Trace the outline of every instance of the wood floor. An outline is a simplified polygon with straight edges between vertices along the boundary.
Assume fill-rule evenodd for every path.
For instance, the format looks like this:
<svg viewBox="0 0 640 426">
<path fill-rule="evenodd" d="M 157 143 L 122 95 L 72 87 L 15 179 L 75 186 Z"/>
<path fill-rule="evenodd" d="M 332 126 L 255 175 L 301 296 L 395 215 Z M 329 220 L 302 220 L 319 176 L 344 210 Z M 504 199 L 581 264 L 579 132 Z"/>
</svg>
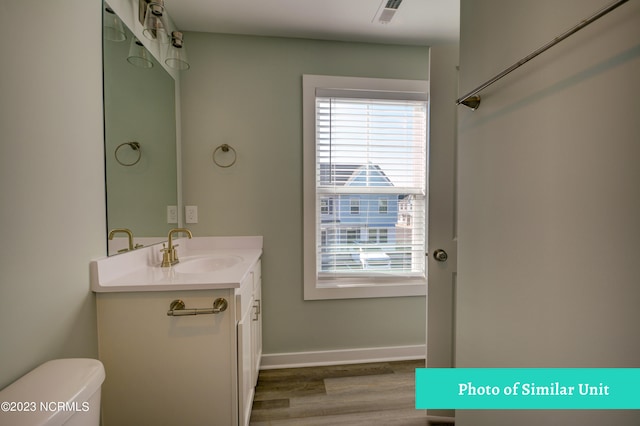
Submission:
<svg viewBox="0 0 640 426">
<path fill-rule="evenodd" d="M 358 426 L 362 425 L 407 426 L 421 426 L 443 424 L 436 422 L 429 422 L 424 410 L 415 410 L 415 369 L 424 367 L 424 360 L 387 362 L 260 371 L 251 418 L 251 426 L 273 425 L 318 426 Z"/>
</svg>

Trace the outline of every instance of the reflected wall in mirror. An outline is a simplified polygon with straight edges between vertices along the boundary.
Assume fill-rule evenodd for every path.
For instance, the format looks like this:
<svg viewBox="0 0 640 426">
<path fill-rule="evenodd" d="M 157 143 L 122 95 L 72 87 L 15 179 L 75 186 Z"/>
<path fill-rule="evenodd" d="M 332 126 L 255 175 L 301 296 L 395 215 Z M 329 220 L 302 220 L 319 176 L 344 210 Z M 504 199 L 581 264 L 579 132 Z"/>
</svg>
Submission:
<svg viewBox="0 0 640 426">
<path fill-rule="evenodd" d="M 107 232 L 117 228 L 125 228 L 131 230 L 134 236 L 134 244 L 150 245 L 166 239 L 167 232 L 178 224 L 168 222 L 167 208 L 178 204 L 177 182 L 175 83 L 173 79 L 151 54 L 144 47 L 136 45 L 134 35 L 124 24 L 126 39 L 122 41 L 110 41 L 106 28 L 103 33 L 103 52 L 106 176 Z M 127 233 L 120 233 L 112 240 L 107 240 L 109 256 L 129 247 Z M 136 49 L 145 54 L 147 59 L 130 57 Z"/>
</svg>

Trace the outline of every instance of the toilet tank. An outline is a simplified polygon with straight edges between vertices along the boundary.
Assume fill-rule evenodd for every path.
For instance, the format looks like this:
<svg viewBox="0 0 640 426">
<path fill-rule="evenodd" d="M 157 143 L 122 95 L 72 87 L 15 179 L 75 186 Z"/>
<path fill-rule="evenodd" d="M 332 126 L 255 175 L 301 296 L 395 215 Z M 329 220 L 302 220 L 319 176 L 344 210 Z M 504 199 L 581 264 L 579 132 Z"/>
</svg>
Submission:
<svg viewBox="0 0 640 426">
<path fill-rule="evenodd" d="M 59 359 L 46 362 L 28 373 L 0 391 L 0 426 L 98 426 L 100 418 L 100 404 L 101 386 L 105 377 L 104 367 L 99 360 L 79 358 L 77 359 Z"/>
</svg>

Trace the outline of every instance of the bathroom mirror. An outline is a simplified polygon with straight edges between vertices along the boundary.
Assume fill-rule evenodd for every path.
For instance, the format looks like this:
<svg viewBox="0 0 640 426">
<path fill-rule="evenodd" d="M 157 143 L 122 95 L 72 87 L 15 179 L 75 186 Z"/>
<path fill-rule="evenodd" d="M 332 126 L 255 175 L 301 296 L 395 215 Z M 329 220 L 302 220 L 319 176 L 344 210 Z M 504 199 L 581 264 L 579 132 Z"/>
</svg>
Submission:
<svg viewBox="0 0 640 426">
<path fill-rule="evenodd" d="M 117 228 L 126 228 L 132 231 L 135 244 L 150 245 L 166 239 L 167 232 L 178 225 L 168 215 L 168 206 L 178 206 L 177 170 L 175 84 L 174 80 L 150 53 L 142 46 L 135 45 L 134 35 L 121 20 L 125 40 L 114 41 L 113 30 L 103 26 L 103 52 L 105 159 L 106 178 L 107 232 Z M 112 241 L 107 240 L 109 256 L 129 247 L 126 233 L 118 233 Z M 112 18 L 110 14 L 104 13 L 104 24 Z"/>
</svg>

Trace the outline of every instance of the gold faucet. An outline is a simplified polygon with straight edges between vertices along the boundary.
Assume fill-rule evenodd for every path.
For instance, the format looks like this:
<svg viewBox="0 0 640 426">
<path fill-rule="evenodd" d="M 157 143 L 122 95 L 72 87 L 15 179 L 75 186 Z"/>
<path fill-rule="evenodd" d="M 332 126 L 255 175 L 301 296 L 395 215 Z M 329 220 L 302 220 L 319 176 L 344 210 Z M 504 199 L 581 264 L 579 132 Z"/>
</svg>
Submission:
<svg viewBox="0 0 640 426">
<path fill-rule="evenodd" d="M 112 230 L 111 230 L 108 235 L 108 239 L 111 240 L 113 239 L 116 233 L 126 233 L 128 237 L 128 249 L 124 249 L 118 250 L 118 253 L 134 250 L 133 239 L 133 235 L 132 231 L 126 228 L 116 228 Z M 138 246 L 135 247 L 138 248 Z"/>
<path fill-rule="evenodd" d="M 168 236 L 168 247 L 162 249 L 163 254 L 163 258 L 162 262 L 161 267 L 168 267 L 174 265 L 179 262 L 179 261 L 176 249 L 177 245 L 173 245 L 172 240 L 173 234 L 181 232 L 187 234 L 188 238 L 191 239 L 192 235 L 191 231 L 185 228 L 174 228 L 169 231 Z"/>
</svg>

